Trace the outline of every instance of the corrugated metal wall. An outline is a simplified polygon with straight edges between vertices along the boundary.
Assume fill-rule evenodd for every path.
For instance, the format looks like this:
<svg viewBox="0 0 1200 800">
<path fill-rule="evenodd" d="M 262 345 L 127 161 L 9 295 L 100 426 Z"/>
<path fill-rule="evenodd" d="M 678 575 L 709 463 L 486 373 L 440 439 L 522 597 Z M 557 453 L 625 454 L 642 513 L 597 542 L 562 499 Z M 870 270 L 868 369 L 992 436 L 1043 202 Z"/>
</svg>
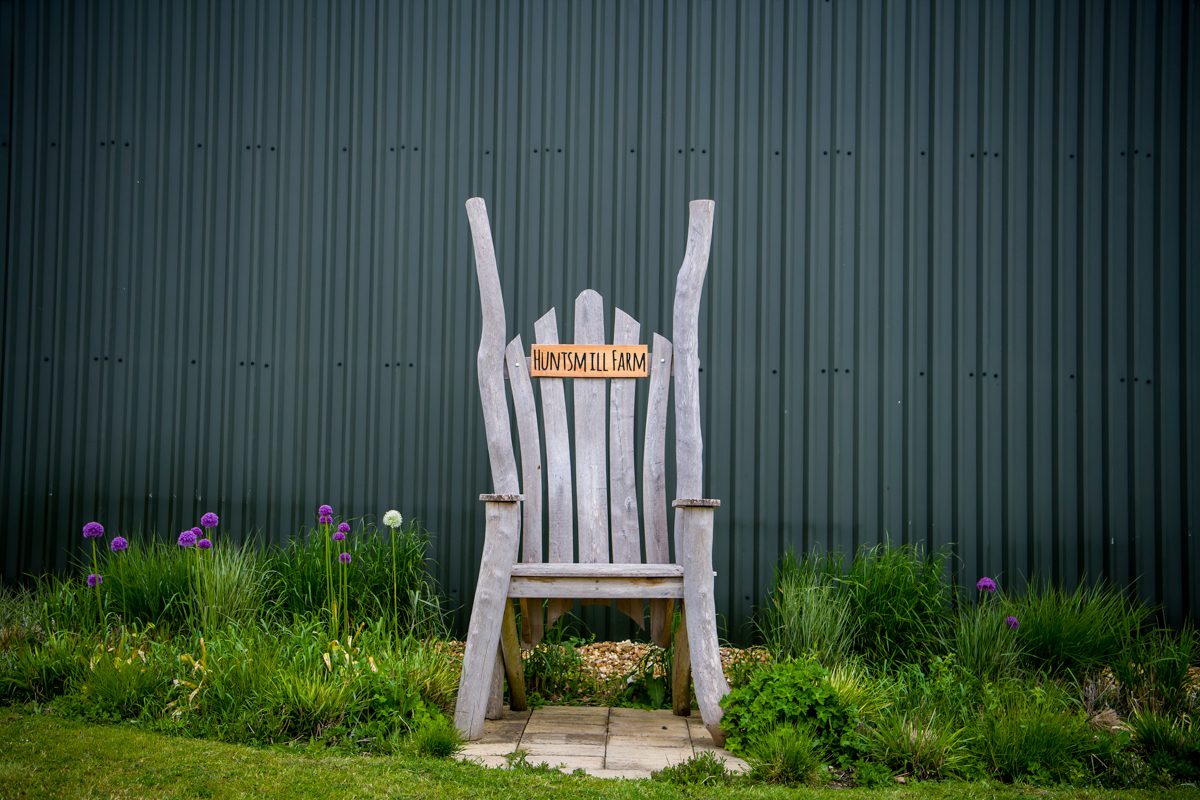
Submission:
<svg viewBox="0 0 1200 800">
<path fill-rule="evenodd" d="M 285 539 L 325 501 L 354 516 L 397 506 L 434 530 L 441 579 L 458 600 L 471 595 L 483 529 L 475 495 L 490 488 L 473 368 L 479 318 L 464 198 L 488 198 L 512 326 L 529 336 L 535 316 L 589 286 L 667 334 L 674 273 L 682 256 L 688 199 L 717 199 L 716 235 L 702 316 L 708 493 L 726 501 L 717 518 L 718 607 L 738 634 L 784 547 L 851 549 L 881 540 L 957 545 L 963 580 L 997 573 L 1014 583 L 1035 572 L 1070 583 L 1084 574 L 1131 582 L 1176 618 L 1199 610 L 1200 418 L 1200 2 L 1170 2 L 428 2 L 17 2 L 0 2 L 0 241 L 4 252 L 1 434 L 4 578 L 67 564 L 85 520 L 172 533 L 217 509 L 228 527 Z"/>
</svg>

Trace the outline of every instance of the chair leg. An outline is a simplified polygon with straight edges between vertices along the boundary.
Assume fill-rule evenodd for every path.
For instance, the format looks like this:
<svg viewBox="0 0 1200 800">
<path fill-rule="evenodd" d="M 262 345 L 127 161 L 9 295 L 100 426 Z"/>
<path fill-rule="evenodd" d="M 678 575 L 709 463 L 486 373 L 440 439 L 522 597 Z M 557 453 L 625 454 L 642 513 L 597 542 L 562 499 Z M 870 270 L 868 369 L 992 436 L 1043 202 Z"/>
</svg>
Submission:
<svg viewBox="0 0 1200 800">
<path fill-rule="evenodd" d="M 684 567 L 684 605 L 687 610 L 686 623 L 695 691 L 703 722 L 718 746 L 723 745 L 725 736 L 719 725 L 724 712 L 719 701 L 730 691 L 721 665 L 716 623 L 713 575 L 711 554 L 714 508 L 685 507 L 676 509 L 675 528 L 677 545 L 683 543 L 681 559 Z"/>
<path fill-rule="evenodd" d="M 489 684 L 488 700 L 484 716 L 486 720 L 497 720 L 503 718 L 503 692 L 505 680 L 505 671 L 502 650 L 498 647 L 495 657 L 494 664 Z"/>
<path fill-rule="evenodd" d="M 473 740 L 481 737 L 497 658 L 501 628 L 512 569 L 517 554 L 520 514 L 517 503 L 499 502 L 486 502 L 486 530 L 479 578 L 476 587 L 455 711 L 455 725 L 466 740 Z"/>
<path fill-rule="evenodd" d="M 523 711 L 527 708 L 521 646 L 518 636 L 513 604 L 506 600 L 502 624 L 501 643 L 505 673 L 509 687 L 510 709 L 514 711 Z"/>
<path fill-rule="evenodd" d="M 673 713 L 678 716 L 690 716 L 691 710 L 691 677 L 690 650 L 688 640 L 686 622 L 686 607 L 681 603 L 680 610 L 681 616 L 679 626 L 674 633 L 674 647 L 672 657 L 672 699 Z"/>
</svg>

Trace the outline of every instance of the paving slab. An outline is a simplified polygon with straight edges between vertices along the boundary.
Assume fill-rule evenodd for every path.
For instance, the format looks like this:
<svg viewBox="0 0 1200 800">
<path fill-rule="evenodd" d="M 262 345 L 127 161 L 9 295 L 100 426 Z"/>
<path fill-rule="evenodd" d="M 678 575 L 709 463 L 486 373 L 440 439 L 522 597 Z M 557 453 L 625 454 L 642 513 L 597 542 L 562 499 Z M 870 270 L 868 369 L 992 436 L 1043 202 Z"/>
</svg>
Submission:
<svg viewBox="0 0 1200 800">
<path fill-rule="evenodd" d="M 568 773 L 581 769 L 594 776 L 606 778 L 647 779 L 652 772 L 683 762 L 699 752 L 713 752 L 732 771 L 748 770 L 746 762 L 715 746 L 698 713 L 688 717 L 677 717 L 669 710 L 653 710 L 568 706 L 549 706 L 515 714 L 507 709 L 499 719 L 485 722 L 483 738 L 468 744 L 457 757 L 490 766 L 502 767 L 508 764 L 507 756 L 520 749 L 530 765 L 544 763 Z"/>
</svg>

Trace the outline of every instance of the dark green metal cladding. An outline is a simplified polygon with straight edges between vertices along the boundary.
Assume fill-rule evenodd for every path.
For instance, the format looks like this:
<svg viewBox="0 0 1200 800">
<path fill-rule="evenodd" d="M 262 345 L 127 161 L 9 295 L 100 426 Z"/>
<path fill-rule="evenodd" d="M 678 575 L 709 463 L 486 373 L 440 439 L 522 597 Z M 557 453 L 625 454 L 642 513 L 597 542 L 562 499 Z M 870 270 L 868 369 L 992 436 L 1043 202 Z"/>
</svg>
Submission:
<svg viewBox="0 0 1200 800">
<path fill-rule="evenodd" d="M 1129 583 L 1176 620 L 1200 610 L 1200 411 L 1200 2 L 494 2 L 42 2 L 0 1 L 0 243 L 4 252 L 0 456 L 4 579 L 67 566 L 80 551 L 80 525 L 94 517 L 113 531 L 177 532 L 213 509 L 234 535 L 255 530 L 278 542 L 314 520 L 319 502 L 356 517 L 396 507 L 434 530 L 438 575 L 458 604 L 470 601 L 483 533 L 477 494 L 491 490 L 474 369 L 480 321 L 464 199 L 481 194 L 490 207 L 511 332 L 531 340 L 533 320 L 553 305 L 568 328 L 574 295 L 588 286 L 668 336 L 674 274 L 682 258 L 688 199 L 716 199 L 716 232 L 701 318 L 707 495 L 722 498 L 716 537 L 717 605 L 738 639 L 784 548 L 849 550 L 883 540 L 954 546 L 961 581 L 993 574 L 1013 586 L 1036 574 L 1071 584 L 1085 576 Z"/>
</svg>

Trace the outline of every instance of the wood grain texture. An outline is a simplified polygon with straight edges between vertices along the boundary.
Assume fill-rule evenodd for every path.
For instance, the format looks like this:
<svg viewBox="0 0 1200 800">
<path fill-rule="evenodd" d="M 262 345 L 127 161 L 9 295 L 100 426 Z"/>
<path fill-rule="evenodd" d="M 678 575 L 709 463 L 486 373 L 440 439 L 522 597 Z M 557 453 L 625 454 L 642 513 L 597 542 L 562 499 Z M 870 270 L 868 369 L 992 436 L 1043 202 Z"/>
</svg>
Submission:
<svg viewBox="0 0 1200 800">
<path fill-rule="evenodd" d="M 542 403 L 542 414 L 546 444 L 546 481 L 549 530 L 548 561 L 559 563 L 574 562 L 573 478 L 564 386 L 562 379 L 539 379 L 538 386 Z M 552 308 L 535 322 L 535 336 L 539 344 L 559 344 L 559 335 L 555 309 Z M 552 600 L 547 605 L 545 625 L 547 629 L 564 613 L 570 610 L 572 603 L 567 600 Z"/>
<path fill-rule="evenodd" d="M 600 563 L 609 561 L 608 481 L 606 463 L 607 379 L 582 378 L 573 380 L 578 560 L 584 563 Z M 575 342 L 582 344 L 601 344 L 605 342 L 602 297 L 591 289 L 579 293 L 575 305 Z"/>
<path fill-rule="evenodd" d="M 504 376 L 504 353 L 506 334 L 506 323 L 502 291 L 498 274 L 493 241 L 485 203 L 482 198 L 471 198 L 466 203 L 474 250 L 483 321 L 480 341 L 477 353 L 477 370 L 494 491 L 501 494 L 516 494 L 520 491 L 512 442 Z"/>
<path fill-rule="evenodd" d="M 703 721 L 718 745 L 723 744 L 724 736 L 719 724 L 724 712 L 719 701 L 730 691 L 721 666 L 717 634 L 712 563 L 712 536 L 715 508 L 684 507 L 675 510 L 676 553 L 680 554 L 684 571 L 684 599 L 687 633 L 691 654 L 692 678 Z"/>
<path fill-rule="evenodd" d="M 649 563 L 667 563 L 670 559 L 669 549 L 665 461 L 666 432 L 673 358 L 672 343 L 656 331 L 653 337 L 653 348 L 648 389 L 641 478 L 643 499 L 645 560 Z M 650 633 L 652 641 L 664 648 L 669 645 L 671 605 L 670 601 L 651 601 L 650 606 Z"/>
<path fill-rule="evenodd" d="M 501 647 L 510 700 L 509 706 L 512 711 L 522 711 L 527 708 L 523 670 L 523 663 L 512 602 L 505 601 L 501 633 Z"/>
<path fill-rule="evenodd" d="M 518 505 L 511 503 L 487 503 L 485 512 L 486 528 L 480 571 L 473 602 L 455 712 L 455 725 L 466 739 L 472 740 L 480 737 L 488 704 L 500 635 L 501 624 L 513 565 L 517 557 L 520 516 Z"/>
<path fill-rule="evenodd" d="M 611 553 L 613 562 L 629 564 L 642 562 L 642 551 L 637 494 L 637 475 L 634 447 L 634 424 L 637 380 L 630 378 L 615 378 L 610 380 L 609 443 Z M 625 346 L 639 343 L 641 323 L 618 307 L 614 313 L 613 345 Z M 645 628 L 644 605 L 640 601 L 619 600 L 617 604 L 619 610 L 631 619 L 641 628 Z"/>
<path fill-rule="evenodd" d="M 697 498 L 695 499 L 677 499 L 672 502 L 672 506 L 675 508 L 693 507 L 698 508 L 719 508 L 721 504 L 721 500 L 706 498 Z"/>
<path fill-rule="evenodd" d="M 681 564 L 604 564 L 581 563 L 556 564 L 552 563 L 534 564 L 515 564 L 511 571 L 512 577 L 564 577 L 587 578 L 620 577 L 652 578 L 659 577 L 682 577 L 685 573 Z"/>
<path fill-rule="evenodd" d="M 690 650 L 686 625 L 687 613 L 686 603 L 680 605 L 680 623 L 674 634 L 674 648 L 672 656 L 672 703 L 673 713 L 678 716 L 691 716 L 691 673 Z"/>
<path fill-rule="evenodd" d="M 703 497 L 703 439 L 701 430 L 700 411 L 698 316 L 704 281 L 707 270 L 711 243 L 714 203 L 710 200 L 696 200 L 689 203 L 689 230 L 684 259 L 678 274 L 673 309 L 673 323 L 672 336 L 674 347 L 676 467 L 677 483 L 675 497 L 692 498 Z"/>
<path fill-rule="evenodd" d="M 505 672 L 502 651 L 498 645 L 490 681 L 490 685 L 485 715 L 485 719 L 490 720 L 502 719 L 503 714 L 503 691 L 505 679 Z"/>
<path fill-rule="evenodd" d="M 685 589 L 683 577 L 669 577 L 649 578 L 616 576 L 604 578 L 598 577 L 512 577 L 508 592 L 511 598 L 577 598 L 585 600 L 636 600 L 639 604 L 642 600 L 652 598 L 683 598 Z"/>
<path fill-rule="evenodd" d="M 508 370 L 519 439 L 521 462 L 522 491 L 526 499 L 523 505 L 521 561 L 526 562 L 539 562 L 543 561 L 542 544 L 542 490 L 543 474 L 541 458 L 541 441 L 532 384 L 527 365 L 521 336 L 517 335 L 508 345 L 505 356 Z M 540 605 L 522 604 L 522 625 L 526 632 L 525 641 L 535 644 L 542 639 L 544 622 Z"/>
</svg>

